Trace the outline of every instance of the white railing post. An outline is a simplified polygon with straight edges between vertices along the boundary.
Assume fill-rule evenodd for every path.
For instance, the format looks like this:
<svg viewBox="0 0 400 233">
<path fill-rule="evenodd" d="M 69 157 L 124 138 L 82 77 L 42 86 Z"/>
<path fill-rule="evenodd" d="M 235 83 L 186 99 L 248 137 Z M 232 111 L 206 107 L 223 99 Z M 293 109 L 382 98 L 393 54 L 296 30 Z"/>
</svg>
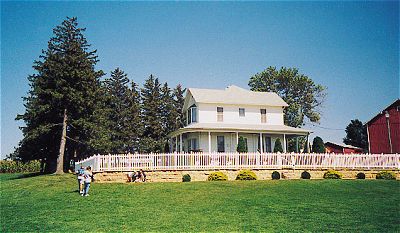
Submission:
<svg viewBox="0 0 400 233">
<path fill-rule="evenodd" d="M 281 152 L 280 154 L 278 151 L 277 156 L 278 169 L 282 169 L 282 157 Z"/>
</svg>

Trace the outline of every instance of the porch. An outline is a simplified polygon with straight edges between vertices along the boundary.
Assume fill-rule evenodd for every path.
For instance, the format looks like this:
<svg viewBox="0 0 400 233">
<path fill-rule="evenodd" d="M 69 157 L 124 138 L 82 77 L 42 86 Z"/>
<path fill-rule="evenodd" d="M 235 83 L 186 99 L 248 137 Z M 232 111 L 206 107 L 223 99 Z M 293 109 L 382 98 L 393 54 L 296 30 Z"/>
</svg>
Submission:
<svg viewBox="0 0 400 233">
<path fill-rule="evenodd" d="M 282 145 L 283 153 L 288 152 L 288 140 L 292 138 L 296 138 L 296 153 L 300 152 L 300 147 L 298 143 L 298 137 L 305 137 L 309 142 L 309 135 L 310 131 L 283 125 L 268 125 L 261 127 L 258 125 L 232 125 L 222 124 L 216 125 L 196 123 L 177 130 L 169 135 L 170 151 L 175 152 L 204 152 L 213 153 L 217 152 L 222 153 L 226 152 L 231 153 L 236 152 L 240 136 L 244 138 L 246 148 L 251 153 L 259 152 L 264 153 L 269 153 L 273 152 L 277 139 L 279 139 Z"/>
</svg>

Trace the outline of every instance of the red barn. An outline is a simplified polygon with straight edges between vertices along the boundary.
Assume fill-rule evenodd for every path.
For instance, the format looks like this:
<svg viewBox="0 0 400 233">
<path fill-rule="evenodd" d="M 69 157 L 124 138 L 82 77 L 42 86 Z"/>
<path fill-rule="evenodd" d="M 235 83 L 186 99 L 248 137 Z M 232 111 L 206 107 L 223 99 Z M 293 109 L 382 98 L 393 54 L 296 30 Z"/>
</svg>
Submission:
<svg viewBox="0 0 400 233">
<path fill-rule="evenodd" d="M 326 142 L 325 145 L 326 151 L 327 153 L 346 154 L 359 153 L 363 153 L 363 149 L 358 147 L 350 146 L 352 145 L 341 144 L 330 142 Z"/>
<path fill-rule="evenodd" d="M 369 121 L 366 123 L 368 136 L 369 148 L 369 153 L 400 153 L 400 99 L 397 99 L 396 101 L 383 110 Z"/>
</svg>

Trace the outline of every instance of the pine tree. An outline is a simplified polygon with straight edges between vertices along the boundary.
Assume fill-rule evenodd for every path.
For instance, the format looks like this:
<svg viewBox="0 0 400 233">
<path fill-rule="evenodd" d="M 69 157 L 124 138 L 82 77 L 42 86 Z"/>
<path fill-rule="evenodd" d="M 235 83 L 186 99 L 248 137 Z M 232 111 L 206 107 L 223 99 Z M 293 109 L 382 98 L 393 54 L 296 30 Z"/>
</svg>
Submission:
<svg viewBox="0 0 400 233">
<path fill-rule="evenodd" d="M 176 130 L 177 124 L 178 113 L 176 108 L 175 107 L 175 103 L 174 96 L 170 88 L 169 88 L 167 83 L 164 83 L 163 87 L 161 89 L 162 100 L 161 107 L 162 108 L 161 112 L 162 128 L 163 128 L 162 133 L 162 140 L 164 144 L 164 150 L 162 151 L 167 152 L 165 144 L 168 144 L 168 134 Z"/>
<path fill-rule="evenodd" d="M 127 76 L 123 71 L 117 68 L 111 72 L 111 77 L 106 79 L 104 82 L 104 85 L 107 91 L 108 103 L 109 107 L 112 111 L 110 113 L 108 117 L 110 123 L 111 143 L 112 144 L 110 152 L 115 153 L 123 153 L 127 143 L 125 140 L 127 138 L 126 133 L 127 117 L 129 114 L 129 97 L 128 99 L 129 92 L 129 88 L 128 86 L 129 80 Z"/>
<path fill-rule="evenodd" d="M 317 136 L 317 137 L 314 138 L 312 148 L 312 152 L 315 153 L 325 153 L 325 146 L 323 141 L 322 138 L 321 138 Z"/>
<path fill-rule="evenodd" d="M 90 146 L 91 132 L 96 130 L 93 126 L 93 114 L 96 110 L 100 88 L 99 78 L 103 75 L 103 71 L 96 71 L 94 67 L 97 62 L 96 50 L 90 51 L 90 46 L 83 34 L 85 28 L 79 28 L 77 18 L 68 18 L 53 30 L 53 36 L 48 43 L 48 47 L 34 64 L 35 74 L 29 76 L 30 90 L 25 98 L 25 113 L 17 116 L 16 120 L 23 120 L 26 126 L 22 127 L 23 136 L 18 149 L 18 157 L 23 160 L 42 159 L 46 162 L 46 172 L 53 172 L 57 169 L 57 173 L 62 173 L 64 159 L 64 151 L 60 142 L 68 138 L 65 149 L 69 158 L 74 154 L 84 155 L 93 150 L 93 145 Z"/>
<path fill-rule="evenodd" d="M 145 82 L 144 86 L 141 91 L 142 103 L 142 118 L 144 127 L 143 132 L 141 139 L 140 146 L 141 152 L 159 152 L 163 151 L 164 145 L 162 141 L 163 136 L 162 115 L 162 101 L 160 89 L 160 84 L 158 78 L 154 78 L 151 74 L 150 76 Z"/>
<path fill-rule="evenodd" d="M 143 131 L 142 118 L 140 105 L 141 103 L 141 97 L 136 83 L 132 81 L 129 89 L 128 90 L 128 103 L 126 119 L 124 127 L 126 133 L 124 141 L 126 142 L 127 146 L 124 151 L 131 152 L 135 152 L 139 151 L 139 144 L 140 136 L 142 135 Z"/>
<path fill-rule="evenodd" d="M 283 151 L 282 145 L 280 140 L 278 137 L 275 142 L 274 148 L 273 152 L 276 153 L 278 152 L 282 153 Z"/>
<path fill-rule="evenodd" d="M 185 114 L 183 113 L 184 97 L 185 99 L 184 94 L 186 91 L 186 89 L 182 89 L 182 87 L 179 83 L 174 90 L 175 104 L 175 110 L 177 115 L 176 124 L 174 130 L 184 127 L 186 121 Z"/>
</svg>

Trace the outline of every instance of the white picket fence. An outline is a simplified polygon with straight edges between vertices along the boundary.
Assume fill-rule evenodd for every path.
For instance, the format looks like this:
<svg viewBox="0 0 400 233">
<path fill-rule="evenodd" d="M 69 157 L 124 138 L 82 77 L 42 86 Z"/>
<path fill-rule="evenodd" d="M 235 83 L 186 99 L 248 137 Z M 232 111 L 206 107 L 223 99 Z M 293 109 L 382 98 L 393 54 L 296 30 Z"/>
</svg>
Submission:
<svg viewBox="0 0 400 233">
<path fill-rule="evenodd" d="M 94 172 L 113 171 L 131 171 L 140 169 L 149 170 L 202 170 L 225 169 L 329 169 L 375 169 L 379 170 L 386 169 L 393 169 L 400 170 L 400 154 L 325 154 L 303 153 L 207 153 L 201 152 L 199 153 L 177 153 L 159 154 L 155 153 L 145 154 L 138 154 L 96 155 L 75 163 L 75 168 L 91 166 Z"/>
</svg>

